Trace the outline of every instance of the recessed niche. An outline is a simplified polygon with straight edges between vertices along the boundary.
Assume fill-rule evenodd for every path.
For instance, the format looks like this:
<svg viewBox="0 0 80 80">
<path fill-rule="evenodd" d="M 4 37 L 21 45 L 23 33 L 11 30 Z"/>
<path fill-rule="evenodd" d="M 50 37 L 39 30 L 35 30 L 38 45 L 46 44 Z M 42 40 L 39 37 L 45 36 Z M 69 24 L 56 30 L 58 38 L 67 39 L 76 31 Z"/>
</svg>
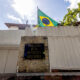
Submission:
<svg viewBox="0 0 80 80">
<path fill-rule="evenodd" d="M 33 72 L 31 73 L 38 72 L 49 72 L 50 71 L 49 64 L 49 58 L 48 43 L 48 38 L 44 36 L 25 36 L 21 38 L 21 40 L 19 52 L 18 64 L 17 67 L 18 65 L 18 70 L 16 70 L 20 73 L 23 73 L 21 72 L 26 73 L 29 72 L 27 73 Z"/>
</svg>

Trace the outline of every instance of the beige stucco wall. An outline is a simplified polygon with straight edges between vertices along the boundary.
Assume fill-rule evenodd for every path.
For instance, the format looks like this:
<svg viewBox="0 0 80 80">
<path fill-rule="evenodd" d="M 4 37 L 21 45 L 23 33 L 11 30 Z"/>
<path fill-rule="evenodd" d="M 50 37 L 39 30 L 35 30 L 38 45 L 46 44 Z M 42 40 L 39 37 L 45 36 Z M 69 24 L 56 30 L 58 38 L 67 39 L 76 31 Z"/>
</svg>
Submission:
<svg viewBox="0 0 80 80">
<path fill-rule="evenodd" d="M 8 30 L 0 31 L 0 73 L 15 73 L 17 68 L 17 61 L 19 53 L 18 52 L 19 45 L 21 40 L 21 36 L 35 36 L 33 35 L 40 36 L 47 36 L 48 38 L 49 55 L 50 63 L 50 69 L 79 69 L 80 71 L 80 65 L 79 60 L 80 62 L 80 28 L 78 27 L 71 27 L 65 26 L 67 27 L 59 27 L 54 28 L 50 27 L 40 28 L 36 31 L 34 32 L 29 28 L 28 28 L 25 30 Z"/>
<path fill-rule="evenodd" d="M 49 53 L 50 61 L 50 68 L 53 69 L 68 69 L 72 70 L 70 69 L 80 70 L 80 37 L 62 37 L 58 38 L 57 36 L 56 38 L 50 37 L 52 38 L 48 38 L 49 40 L 49 44 L 48 42 L 49 46 L 49 51 L 50 55 Z"/>
<path fill-rule="evenodd" d="M 69 27 L 68 26 L 64 27 L 54 27 L 56 28 L 50 27 L 40 28 L 36 31 L 34 32 L 29 28 L 27 26 L 26 30 L 1 30 L 0 33 L 0 45 L 4 45 L 7 44 L 12 45 L 10 44 L 15 45 L 19 45 L 20 44 L 21 36 L 34 36 L 34 35 L 38 36 L 42 36 L 55 37 L 59 37 L 64 36 L 62 37 L 73 36 L 80 36 L 80 28 L 78 27 L 71 27 L 73 26 Z"/>
<path fill-rule="evenodd" d="M 17 26 L 12 26 L 8 29 L 11 30 L 19 30 Z"/>
<path fill-rule="evenodd" d="M 5 47 L 1 48 L 0 46 L 0 73 L 16 73 L 17 66 L 18 54 L 18 47 L 15 46 L 15 48 L 13 47 L 14 48 L 7 47 Z"/>
</svg>

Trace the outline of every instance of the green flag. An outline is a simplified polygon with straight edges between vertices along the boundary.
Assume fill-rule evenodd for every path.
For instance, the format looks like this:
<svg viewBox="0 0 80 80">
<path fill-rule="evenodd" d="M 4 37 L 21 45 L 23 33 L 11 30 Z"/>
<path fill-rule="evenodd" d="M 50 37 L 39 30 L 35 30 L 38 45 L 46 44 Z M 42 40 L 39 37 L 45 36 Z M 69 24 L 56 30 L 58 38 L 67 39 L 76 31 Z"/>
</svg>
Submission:
<svg viewBox="0 0 80 80">
<path fill-rule="evenodd" d="M 38 10 L 38 25 L 41 27 L 51 26 L 49 27 L 54 26 L 58 26 L 58 22 L 56 22 L 56 21 L 52 19 L 44 13 L 39 9 Z"/>
</svg>

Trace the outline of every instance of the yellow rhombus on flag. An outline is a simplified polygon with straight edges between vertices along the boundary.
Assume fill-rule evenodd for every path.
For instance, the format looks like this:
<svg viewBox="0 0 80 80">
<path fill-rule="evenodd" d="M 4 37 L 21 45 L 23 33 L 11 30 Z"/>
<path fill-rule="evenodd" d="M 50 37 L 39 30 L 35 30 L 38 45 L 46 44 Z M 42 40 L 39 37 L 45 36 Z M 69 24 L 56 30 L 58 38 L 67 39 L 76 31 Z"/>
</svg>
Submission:
<svg viewBox="0 0 80 80">
<path fill-rule="evenodd" d="M 53 26 L 58 26 L 58 22 L 55 21 L 48 16 L 39 9 L 38 10 L 38 24 L 40 27 Z"/>
</svg>

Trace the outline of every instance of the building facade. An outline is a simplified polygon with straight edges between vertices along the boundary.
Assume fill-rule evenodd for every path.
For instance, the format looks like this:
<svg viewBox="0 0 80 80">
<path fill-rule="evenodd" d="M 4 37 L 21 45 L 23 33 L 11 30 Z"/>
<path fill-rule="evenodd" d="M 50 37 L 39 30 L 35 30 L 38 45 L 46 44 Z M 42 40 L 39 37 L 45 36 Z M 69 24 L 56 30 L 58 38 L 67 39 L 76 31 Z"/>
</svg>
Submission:
<svg viewBox="0 0 80 80">
<path fill-rule="evenodd" d="M 75 25 L 75 27 L 71 26 L 72 27 L 67 26 L 65 27 L 61 26 L 59 27 L 45 27 L 43 28 L 39 27 L 35 32 L 30 29 L 30 27 L 26 27 L 26 29 L 24 30 L 6 30 L 0 31 L 0 72 L 1 74 L 8 73 L 12 73 L 16 74 L 17 72 L 17 64 L 19 53 L 19 49 L 21 41 L 21 37 L 28 36 L 46 36 L 48 38 L 48 42 L 49 56 L 50 69 L 50 73 L 55 71 L 56 70 L 63 70 L 64 73 L 64 70 L 68 71 L 72 71 L 74 75 L 75 73 L 76 75 L 76 71 L 80 72 L 80 26 L 76 27 Z"/>
</svg>

